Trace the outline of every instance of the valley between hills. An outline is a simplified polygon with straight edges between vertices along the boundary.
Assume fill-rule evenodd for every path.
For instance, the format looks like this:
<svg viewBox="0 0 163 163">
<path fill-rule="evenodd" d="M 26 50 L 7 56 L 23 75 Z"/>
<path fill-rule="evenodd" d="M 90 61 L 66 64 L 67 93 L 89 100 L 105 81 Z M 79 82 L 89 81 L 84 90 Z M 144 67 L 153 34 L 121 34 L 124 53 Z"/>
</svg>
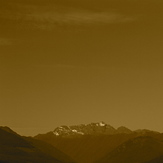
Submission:
<svg viewBox="0 0 163 163">
<path fill-rule="evenodd" d="M 144 129 L 133 131 L 123 126 L 116 129 L 110 125 L 103 122 L 95 123 L 68 126 L 62 126 L 58 127 L 52 131 L 44 134 L 39 134 L 33 137 L 28 137 L 22 136 L 12 130 L 8 127 L 0 127 L 0 163 L 163 163 L 163 134 L 158 132 Z"/>
</svg>

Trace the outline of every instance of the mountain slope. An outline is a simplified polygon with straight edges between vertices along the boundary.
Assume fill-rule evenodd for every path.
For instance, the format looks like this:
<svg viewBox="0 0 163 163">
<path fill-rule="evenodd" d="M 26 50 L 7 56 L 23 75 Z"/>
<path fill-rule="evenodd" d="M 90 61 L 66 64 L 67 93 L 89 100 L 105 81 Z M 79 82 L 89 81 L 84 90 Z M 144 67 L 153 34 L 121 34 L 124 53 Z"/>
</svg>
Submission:
<svg viewBox="0 0 163 163">
<path fill-rule="evenodd" d="M 36 139 L 44 141 L 52 145 L 63 152 L 70 156 L 76 161 L 79 163 L 92 163 L 104 157 L 117 148 L 122 144 L 137 137 L 142 136 L 144 137 L 149 136 L 155 138 L 155 137 L 159 137 L 159 133 L 147 130 L 142 130 L 132 131 L 129 129 L 125 127 L 120 127 L 116 129 L 109 125 L 104 123 L 105 122 L 101 122 L 99 123 L 92 123 L 87 125 L 65 126 L 58 127 L 53 131 L 49 132 L 45 134 L 40 134 L 34 137 Z M 161 136 L 160 139 L 161 141 Z"/>
<path fill-rule="evenodd" d="M 105 135 L 97 136 L 85 135 L 81 137 L 76 137 L 72 138 L 68 137 L 53 137 L 55 136 L 48 134 L 50 135 L 45 135 L 41 137 L 37 137 L 37 139 L 39 139 L 45 141 L 50 144 L 51 144 L 65 153 L 70 156 L 75 160 L 80 163 L 87 163 L 92 162 L 104 156 L 107 152 L 112 150 L 119 145 L 127 140 L 133 136 L 131 135 L 125 135 L 127 134 L 119 135 Z"/>
<path fill-rule="evenodd" d="M 11 163 L 24 163 L 28 162 L 37 163 L 63 163 L 63 161 L 61 161 L 55 158 L 49 154 L 42 151 L 29 141 L 25 140 L 24 138 L 17 134 L 9 128 L 5 127 L 0 127 L 0 162 Z"/>
<path fill-rule="evenodd" d="M 25 139 L 29 142 L 35 147 L 44 153 L 45 153 L 55 158 L 64 162 L 65 163 L 74 163 L 75 161 L 67 155 L 62 152 L 54 147 L 55 146 L 50 145 L 50 144 L 43 141 L 38 140 L 34 139 L 31 137 L 25 137 Z"/>
<path fill-rule="evenodd" d="M 157 139 L 150 137 L 146 136 L 142 136 L 140 137 L 134 138 L 122 144 L 115 149 L 111 152 L 110 152 L 104 157 L 95 163 L 132 163 L 141 163 L 147 161 L 148 161 L 159 156 L 163 154 L 163 142 L 162 142 Z"/>
<path fill-rule="evenodd" d="M 149 161 L 143 163 L 163 163 L 163 155 L 160 156 L 155 158 Z"/>
</svg>

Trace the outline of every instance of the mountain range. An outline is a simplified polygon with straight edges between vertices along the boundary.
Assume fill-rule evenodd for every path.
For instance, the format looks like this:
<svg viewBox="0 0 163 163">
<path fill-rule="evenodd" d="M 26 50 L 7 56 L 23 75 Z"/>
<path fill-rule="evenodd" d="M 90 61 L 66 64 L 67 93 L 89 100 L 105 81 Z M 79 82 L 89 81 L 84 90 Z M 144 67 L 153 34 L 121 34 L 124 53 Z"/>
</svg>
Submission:
<svg viewBox="0 0 163 163">
<path fill-rule="evenodd" d="M 133 131 L 123 126 L 116 129 L 110 125 L 103 122 L 99 122 L 97 123 L 83 124 L 79 125 L 67 126 L 61 126 L 56 128 L 52 131 L 43 134 L 39 134 L 33 137 L 27 137 L 19 135 L 8 127 L 0 127 L 0 163 L 163 163 L 163 134 L 158 132 L 144 129 L 145 130 L 139 130 Z"/>
<path fill-rule="evenodd" d="M 61 126 L 56 128 L 53 132 L 54 135 L 59 136 L 65 137 L 69 136 L 86 135 L 109 135 L 121 133 L 131 133 L 132 131 L 127 128 L 122 126 L 117 129 L 116 129 L 109 125 L 103 122 L 98 122 L 100 123 L 93 123 L 85 125 L 85 124 L 78 125 L 74 126 Z"/>
</svg>

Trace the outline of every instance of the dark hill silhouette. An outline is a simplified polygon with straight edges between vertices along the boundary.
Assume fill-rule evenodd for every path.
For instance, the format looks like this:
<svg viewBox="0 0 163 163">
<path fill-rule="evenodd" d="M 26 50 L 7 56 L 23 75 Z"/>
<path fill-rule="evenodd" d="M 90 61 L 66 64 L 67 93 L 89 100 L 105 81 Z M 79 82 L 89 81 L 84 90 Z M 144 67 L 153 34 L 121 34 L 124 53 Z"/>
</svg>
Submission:
<svg viewBox="0 0 163 163">
<path fill-rule="evenodd" d="M 163 155 L 163 142 L 161 142 L 157 139 L 147 136 L 142 136 L 140 137 L 134 138 L 122 144 L 116 148 L 111 152 L 110 152 L 103 158 L 96 162 L 97 163 L 136 163 L 141 163 L 147 161 L 148 161 L 161 155 Z"/>
<path fill-rule="evenodd" d="M 49 135 L 45 135 L 38 138 L 37 136 L 37 140 L 38 139 L 45 141 L 50 144 L 54 145 L 54 146 L 73 158 L 75 160 L 80 163 L 87 163 L 92 162 L 104 156 L 107 152 L 112 150 L 119 145 L 134 136 L 130 135 L 125 135 L 127 134 L 118 135 L 108 135 L 94 136 L 88 135 L 80 137 L 76 137 L 72 138 L 68 137 L 54 137 L 53 135 L 47 134 Z"/>
<path fill-rule="evenodd" d="M 49 132 L 45 134 L 40 134 L 34 137 L 27 137 L 21 136 L 9 128 L 7 127 L 0 127 L 0 163 L 66 163 L 130 163 L 160 163 L 163 159 L 163 134 L 156 132 L 148 130 L 140 130 L 132 131 L 125 127 L 120 127 L 116 129 L 111 126 L 104 123 L 103 121 L 99 123 L 92 123 L 87 125 L 65 126 L 59 127 L 54 130 Z"/>
<path fill-rule="evenodd" d="M 35 145 L 36 143 L 32 143 L 31 144 L 32 140 L 30 142 L 28 138 L 26 138 L 22 137 L 7 127 L 0 127 L 0 162 L 11 163 L 25 163 L 29 162 L 36 163 L 64 163 L 65 161 L 60 160 L 57 158 L 55 158 L 47 152 L 45 152 L 39 148 Z M 57 151 L 57 149 L 53 149 L 53 151 L 57 152 L 58 152 L 57 156 L 58 154 L 59 156 L 59 150 Z M 61 155 L 63 156 L 65 154 L 60 154 Z M 35 140 L 33 141 L 35 142 Z M 42 148 L 44 148 L 43 146 Z"/>
<path fill-rule="evenodd" d="M 72 158 L 70 158 L 70 157 L 59 150 L 52 145 L 43 141 L 38 140 L 34 139 L 31 137 L 24 137 L 24 139 L 25 139 L 38 149 L 44 153 L 45 153 L 53 157 L 58 159 L 59 160 L 63 161 L 65 163 L 74 163 L 75 161 L 74 162 Z"/>
<path fill-rule="evenodd" d="M 155 158 L 149 161 L 143 163 L 163 163 L 163 155 L 160 156 Z"/>
</svg>

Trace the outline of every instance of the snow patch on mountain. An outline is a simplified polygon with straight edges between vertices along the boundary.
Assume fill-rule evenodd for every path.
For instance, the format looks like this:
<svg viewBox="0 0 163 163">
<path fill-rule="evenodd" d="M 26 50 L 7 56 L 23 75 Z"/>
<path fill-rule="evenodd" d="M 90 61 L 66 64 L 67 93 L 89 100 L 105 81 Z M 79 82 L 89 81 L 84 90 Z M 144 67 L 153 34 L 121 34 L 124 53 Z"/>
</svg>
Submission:
<svg viewBox="0 0 163 163">
<path fill-rule="evenodd" d="M 97 123 L 92 123 L 85 125 L 85 124 L 70 126 L 61 126 L 56 128 L 53 132 L 54 135 L 58 136 L 62 136 L 66 137 L 69 136 L 73 136 L 77 135 L 75 136 L 86 135 L 110 135 L 122 133 L 131 133 L 132 131 L 125 127 L 120 127 L 117 129 L 116 129 L 113 127 L 107 124 L 102 121 Z"/>
<path fill-rule="evenodd" d="M 105 126 L 107 125 L 103 122 L 100 122 L 99 125 L 101 126 Z"/>
<path fill-rule="evenodd" d="M 54 135 L 59 136 L 59 133 L 57 132 L 53 132 Z"/>
</svg>

